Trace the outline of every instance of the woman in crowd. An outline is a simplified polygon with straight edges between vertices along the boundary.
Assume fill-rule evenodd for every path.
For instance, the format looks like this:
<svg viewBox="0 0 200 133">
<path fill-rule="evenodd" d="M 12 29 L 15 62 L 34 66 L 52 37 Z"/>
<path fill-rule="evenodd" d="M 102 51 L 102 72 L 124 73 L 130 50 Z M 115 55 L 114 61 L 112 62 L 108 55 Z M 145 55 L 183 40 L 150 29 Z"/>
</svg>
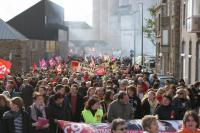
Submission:
<svg viewBox="0 0 200 133">
<path fill-rule="evenodd" d="M 10 103 L 6 96 L 3 96 L 5 95 L 0 94 L 0 132 L 3 132 L 2 126 L 3 120 L 2 122 L 3 118 L 3 114 L 10 109 Z"/>
<path fill-rule="evenodd" d="M 112 121 L 111 132 L 112 133 L 127 133 L 127 126 L 125 120 L 118 118 L 119 119 L 115 119 Z"/>
<path fill-rule="evenodd" d="M 32 129 L 33 133 L 48 133 L 48 125 L 49 127 L 48 121 L 46 115 L 45 106 L 43 94 L 42 96 L 40 93 L 36 92 L 33 94 L 33 97 L 34 103 L 30 106 L 29 111 L 30 117 L 31 115 L 32 123 L 32 127 L 33 127 Z"/>
<path fill-rule="evenodd" d="M 82 112 L 82 116 L 85 123 L 94 123 L 92 124 L 97 123 L 101 123 L 102 121 L 103 114 L 103 110 L 101 108 L 100 110 L 100 105 L 99 100 L 95 97 L 94 97 L 90 99 L 89 98 L 87 106 L 85 108 Z"/>
<path fill-rule="evenodd" d="M 114 93 L 112 90 L 107 90 L 105 94 L 104 100 L 100 102 L 101 106 L 103 110 L 104 115 L 103 116 L 103 121 L 106 121 L 107 119 L 107 113 L 108 105 L 113 101 L 113 97 Z"/>
<path fill-rule="evenodd" d="M 95 92 L 95 88 L 93 87 L 89 87 L 88 91 L 87 89 L 87 95 L 83 98 L 84 102 L 83 100 L 84 104 L 85 107 L 87 104 L 88 99 L 92 98 L 94 96 Z"/>
<path fill-rule="evenodd" d="M 147 98 L 145 98 L 142 102 L 142 116 L 149 115 L 153 115 L 158 104 L 156 98 L 156 92 L 155 91 L 150 89 L 151 90 L 148 90 L 147 94 Z"/>
<path fill-rule="evenodd" d="M 142 125 L 144 132 L 145 133 L 158 133 L 159 131 L 158 123 L 157 120 L 157 116 L 147 115 L 143 117 L 142 120 Z"/>
<path fill-rule="evenodd" d="M 156 109 L 154 114 L 159 116 L 157 117 L 161 120 L 172 120 L 176 118 L 174 109 L 172 108 L 171 104 L 172 98 L 170 96 L 164 95 L 162 98 L 162 102 L 160 104 Z"/>
<path fill-rule="evenodd" d="M 5 112 L 3 118 L 3 133 L 30 133 L 31 131 L 31 127 L 30 118 L 28 114 L 28 113 L 23 110 L 23 100 L 21 98 L 17 97 L 16 97 L 12 99 L 11 98 L 11 103 L 10 107 L 11 107 L 10 111 Z"/>
<path fill-rule="evenodd" d="M 182 120 L 185 113 L 185 112 L 191 108 L 191 104 L 189 99 L 187 97 L 186 90 L 182 88 L 181 90 L 181 88 L 176 91 L 176 95 L 174 97 L 172 101 L 172 106 L 174 107 L 176 115 L 176 119 L 181 120 Z"/>
<path fill-rule="evenodd" d="M 183 128 L 179 131 L 176 133 L 200 133 L 199 124 L 199 118 L 196 112 L 192 111 L 187 111 L 184 116 L 183 119 Z"/>
</svg>

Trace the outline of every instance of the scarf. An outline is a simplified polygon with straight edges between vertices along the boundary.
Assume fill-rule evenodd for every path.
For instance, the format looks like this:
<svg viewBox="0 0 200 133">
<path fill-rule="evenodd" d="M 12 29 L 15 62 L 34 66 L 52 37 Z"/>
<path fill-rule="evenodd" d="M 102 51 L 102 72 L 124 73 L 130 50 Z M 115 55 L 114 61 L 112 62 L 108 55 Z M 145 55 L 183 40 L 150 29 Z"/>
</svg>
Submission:
<svg viewBox="0 0 200 133">
<path fill-rule="evenodd" d="M 45 108 L 46 107 L 42 106 L 37 107 L 37 106 L 34 102 L 32 106 L 31 104 L 30 110 L 31 108 L 31 118 L 35 121 L 39 120 L 38 119 L 38 117 L 46 118 L 46 115 Z M 41 115 L 41 116 L 38 115 L 42 114 Z"/>
</svg>

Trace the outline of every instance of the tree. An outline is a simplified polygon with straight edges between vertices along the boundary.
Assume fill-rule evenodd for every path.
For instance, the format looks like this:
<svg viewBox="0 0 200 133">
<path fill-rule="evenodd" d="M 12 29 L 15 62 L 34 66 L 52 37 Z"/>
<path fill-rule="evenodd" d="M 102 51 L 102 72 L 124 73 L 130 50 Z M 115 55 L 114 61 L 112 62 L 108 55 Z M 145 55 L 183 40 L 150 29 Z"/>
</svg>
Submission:
<svg viewBox="0 0 200 133">
<path fill-rule="evenodd" d="M 156 37 L 156 27 L 155 29 L 156 22 L 155 18 L 156 14 L 155 6 L 152 6 L 152 7 L 148 9 L 151 16 L 150 18 L 145 18 L 146 26 L 144 28 L 144 32 L 146 37 L 155 45 L 156 45 L 156 41 L 155 43 Z"/>
</svg>

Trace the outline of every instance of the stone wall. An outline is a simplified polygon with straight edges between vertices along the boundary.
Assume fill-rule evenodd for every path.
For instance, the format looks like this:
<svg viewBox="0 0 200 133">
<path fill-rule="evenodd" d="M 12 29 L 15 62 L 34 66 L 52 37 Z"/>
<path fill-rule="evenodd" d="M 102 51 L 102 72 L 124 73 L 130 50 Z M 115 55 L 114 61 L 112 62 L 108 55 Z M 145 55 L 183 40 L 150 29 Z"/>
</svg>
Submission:
<svg viewBox="0 0 200 133">
<path fill-rule="evenodd" d="M 55 51 L 49 52 L 48 53 L 46 47 L 46 43 L 45 41 L 35 40 L 22 41 L 14 40 L 0 40 L 0 58 L 7 59 L 5 60 L 10 60 L 12 63 L 12 67 L 11 72 L 15 72 L 13 73 L 20 72 L 21 74 L 22 70 L 24 72 L 28 72 L 33 64 L 36 63 L 38 67 L 39 65 L 39 60 L 43 58 L 49 59 L 47 58 L 53 55 L 60 55 L 60 52 L 63 52 L 60 47 L 61 44 L 58 42 L 55 43 Z"/>
</svg>

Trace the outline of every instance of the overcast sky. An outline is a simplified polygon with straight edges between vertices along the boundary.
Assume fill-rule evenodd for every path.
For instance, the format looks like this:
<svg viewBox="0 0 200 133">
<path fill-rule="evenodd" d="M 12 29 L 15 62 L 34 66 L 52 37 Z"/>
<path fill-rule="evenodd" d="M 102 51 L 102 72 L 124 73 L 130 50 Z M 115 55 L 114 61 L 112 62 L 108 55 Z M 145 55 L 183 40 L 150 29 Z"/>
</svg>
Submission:
<svg viewBox="0 0 200 133">
<path fill-rule="evenodd" d="M 91 25 L 92 23 L 92 0 L 50 0 L 62 6 L 65 10 L 65 20 L 70 21 L 85 21 L 89 24 Z M 0 0 L 0 18 L 6 21 L 12 18 L 22 12 L 26 9 L 30 7 L 36 3 L 40 1 L 41 0 Z"/>
</svg>

